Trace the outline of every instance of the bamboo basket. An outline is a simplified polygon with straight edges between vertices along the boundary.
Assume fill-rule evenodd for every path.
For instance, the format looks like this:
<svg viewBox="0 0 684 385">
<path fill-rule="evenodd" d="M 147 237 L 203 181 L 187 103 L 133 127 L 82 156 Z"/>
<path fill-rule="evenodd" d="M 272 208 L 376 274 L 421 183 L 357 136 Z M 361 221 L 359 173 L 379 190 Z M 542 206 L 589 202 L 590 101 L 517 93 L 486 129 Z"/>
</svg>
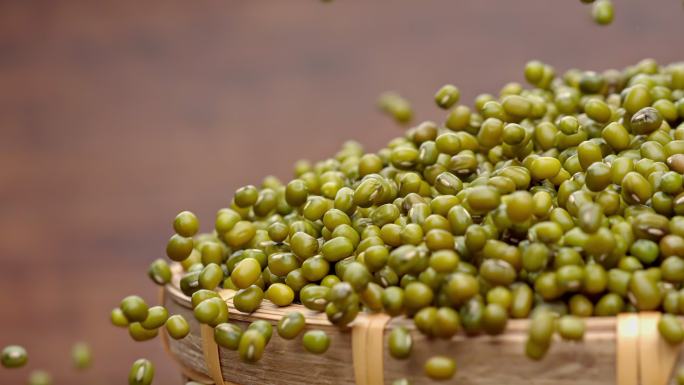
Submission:
<svg viewBox="0 0 684 385">
<path fill-rule="evenodd" d="M 315 355 L 303 350 L 300 338 L 289 340 L 281 339 L 275 331 L 261 360 L 254 365 L 241 362 L 237 352 L 217 346 L 213 338 L 213 328 L 200 324 L 195 320 L 189 298 L 178 289 L 179 274 L 175 274 L 173 282 L 160 289 L 160 301 L 170 313 L 183 315 L 190 324 L 191 333 L 182 340 L 171 340 L 163 327 L 160 334 L 165 349 L 177 363 L 184 378 L 205 384 L 226 385 L 391 385 L 395 379 L 406 378 L 414 385 L 447 384 L 474 385 L 676 385 L 672 370 L 684 362 L 679 356 L 679 346 L 669 346 L 660 336 L 657 327 L 659 313 L 622 314 L 617 317 L 587 318 L 584 342 L 568 342 L 557 339 L 543 360 L 534 362 L 525 356 L 524 348 L 528 327 L 528 320 L 510 320 L 505 334 L 497 336 L 456 336 L 450 340 L 429 339 L 415 329 L 411 320 L 402 317 L 390 318 L 383 314 L 360 314 L 348 330 L 342 330 L 328 322 L 326 316 L 296 304 L 281 308 L 265 300 L 256 312 L 249 314 L 238 312 L 232 304 L 233 291 L 223 289 L 220 294 L 230 308 L 230 320 L 245 329 L 252 321 L 259 319 L 269 321 L 275 327 L 281 316 L 289 311 L 299 311 L 306 316 L 307 329 L 323 329 L 331 338 L 330 348 L 325 354 Z M 456 359 L 458 370 L 453 380 L 440 382 L 431 381 L 423 372 L 424 360 L 439 353 Z M 388 333 L 394 326 L 405 326 L 412 332 L 413 348 L 410 358 L 396 361 L 386 350 Z"/>
</svg>

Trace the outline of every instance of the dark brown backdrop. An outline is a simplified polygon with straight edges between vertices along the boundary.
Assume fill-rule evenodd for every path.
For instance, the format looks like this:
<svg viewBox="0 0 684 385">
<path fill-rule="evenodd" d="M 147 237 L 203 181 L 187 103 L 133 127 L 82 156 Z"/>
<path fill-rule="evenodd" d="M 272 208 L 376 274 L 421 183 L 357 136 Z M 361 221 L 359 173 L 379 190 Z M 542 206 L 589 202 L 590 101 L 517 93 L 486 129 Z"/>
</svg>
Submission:
<svg viewBox="0 0 684 385">
<path fill-rule="evenodd" d="M 288 178 L 292 163 L 299 158 L 321 159 L 333 153 L 345 139 L 356 138 L 370 149 L 377 149 L 399 131 L 374 109 L 375 97 L 384 90 L 395 89 L 414 101 L 420 118 L 440 119 L 442 115 L 431 103 L 431 96 L 441 83 L 450 82 L 460 85 L 466 102 L 479 92 L 495 92 L 508 80 L 522 81 L 522 67 L 529 58 L 539 58 L 561 69 L 622 67 L 648 55 L 662 62 L 683 60 L 684 14 L 680 0 L 618 1 L 616 25 L 603 29 L 589 22 L 588 9 L 576 0 L 430 0 L 340 0 L 328 5 L 315 0 L 225 1 L 1 1 L 0 5 L 0 344 L 21 343 L 31 351 L 30 368 L 44 368 L 54 373 L 58 384 L 124 384 L 131 361 L 142 356 L 151 358 L 158 367 L 157 384 L 176 384 L 177 374 L 157 342 L 131 343 L 125 332 L 108 325 L 108 311 L 126 294 L 141 293 L 153 302 L 155 290 L 143 272 L 151 259 L 162 256 L 172 217 L 183 208 L 197 212 L 208 231 L 216 209 L 226 205 L 233 190 L 244 183 L 257 183 L 266 173 Z M 71 370 L 68 354 L 72 342 L 88 340 L 95 349 L 95 366 L 83 375 Z M 0 370 L 0 384 L 22 384 L 28 369 L 14 371 Z"/>
</svg>

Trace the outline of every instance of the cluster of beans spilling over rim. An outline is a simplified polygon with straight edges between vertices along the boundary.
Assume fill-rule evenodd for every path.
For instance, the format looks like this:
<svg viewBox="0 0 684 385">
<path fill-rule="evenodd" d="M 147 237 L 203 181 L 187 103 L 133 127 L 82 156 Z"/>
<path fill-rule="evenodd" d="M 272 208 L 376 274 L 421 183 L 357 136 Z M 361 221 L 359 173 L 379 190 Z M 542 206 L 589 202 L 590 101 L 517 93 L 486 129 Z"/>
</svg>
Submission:
<svg viewBox="0 0 684 385">
<path fill-rule="evenodd" d="M 183 266 L 180 288 L 191 299 L 197 321 L 214 327 L 217 344 L 237 351 L 244 362 L 257 362 L 264 352 L 274 331 L 268 322 L 256 321 L 246 331 L 231 323 L 228 308 L 215 289 L 235 289 L 234 305 L 240 312 L 255 312 L 265 297 L 280 307 L 296 302 L 327 315 L 331 323 L 345 329 L 361 312 L 378 312 L 412 318 L 417 329 L 431 338 L 448 339 L 459 333 L 496 335 L 505 332 L 508 318 L 531 318 L 525 354 L 536 361 L 543 358 L 557 333 L 564 340 L 582 340 L 584 332 L 583 318 L 646 310 L 663 311 L 659 329 L 667 342 L 682 343 L 684 332 L 675 315 L 684 313 L 684 159 L 684 63 L 661 65 L 650 59 L 624 69 L 601 72 L 571 70 L 558 77 L 551 66 L 532 60 L 523 71 L 531 87 L 509 82 L 497 95 L 478 95 L 473 106 L 459 105 L 459 89 L 446 84 L 435 95 L 435 103 L 448 112 L 442 122 L 420 122 L 376 152 L 365 152 L 358 143 L 347 142 L 333 158 L 313 163 L 298 161 L 290 182 L 268 177 L 258 186 L 239 187 L 226 207 L 218 210 L 211 232 L 200 234 L 196 215 L 186 211 L 177 215 L 166 251 L 168 257 Z M 127 328 L 135 341 L 153 338 L 160 327 L 166 327 L 171 337 L 181 339 L 189 333 L 188 321 L 160 306 L 150 307 L 138 296 L 127 297 L 112 313 L 112 323 Z M 323 354 L 331 343 L 325 332 L 312 330 L 300 337 L 306 321 L 300 312 L 287 313 L 276 327 L 281 339 L 299 339 L 310 353 Z M 384 94 L 379 106 L 402 123 L 412 120 L 409 102 L 395 94 Z M 412 352 L 410 332 L 398 327 L 390 332 L 388 348 L 394 359 L 406 359 Z M 451 378 L 457 369 L 452 357 L 426 357 L 425 373 L 435 380 Z M 173 277 L 168 262 L 160 258 L 151 264 L 148 274 L 156 284 L 167 285 Z M 153 369 L 149 362 L 140 361 L 133 367 L 130 384 L 150 384 Z"/>
</svg>

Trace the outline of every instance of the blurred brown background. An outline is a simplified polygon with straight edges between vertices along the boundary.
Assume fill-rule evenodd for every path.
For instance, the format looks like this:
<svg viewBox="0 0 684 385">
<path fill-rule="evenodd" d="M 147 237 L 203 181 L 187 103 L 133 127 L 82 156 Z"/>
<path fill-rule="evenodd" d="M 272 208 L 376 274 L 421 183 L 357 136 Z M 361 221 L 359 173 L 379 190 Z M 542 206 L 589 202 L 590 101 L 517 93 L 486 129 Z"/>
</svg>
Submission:
<svg viewBox="0 0 684 385">
<path fill-rule="evenodd" d="M 224 1 L 56 1 L 2 0 L 0 4 L 0 344 L 19 343 L 30 349 L 30 366 L 16 371 L 0 370 L 1 384 L 23 384 L 30 369 L 43 368 L 53 373 L 57 384 L 125 384 L 131 361 L 142 356 L 152 359 L 158 368 L 156 384 L 179 384 L 177 373 L 157 341 L 134 345 L 125 332 L 108 325 L 108 312 L 125 294 L 140 293 L 153 303 L 156 289 L 144 274 L 150 260 L 163 256 L 172 218 L 181 208 L 196 211 L 208 231 L 218 208 L 226 206 L 235 187 L 258 182 L 269 173 L 288 179 L 293 162 L 300 158 L 320 159 L 333 154 L 344 140 L 355 138 L 374 151 L 399 132 L 389 120 L 375 111 L 375 100 L 382 91 L 396 90 L 413 101 L 420 119 L 441 119 L 443 114 L 432 106 L 432 94 L 442 83 L 451 82 L 461 87 L 465 103 L 481 92 L 496 92 L 507 80 L 521 81 L 524 62 L 535 57 L 564 70 L 573 67 L 589 69 L 620 68 L 649 56 L 663 63 L 684 60 L 684 11 L 680 0 L 617 1 L 616 24 L 606 28 L 591 23 L 588 8 L 576 0 L 472 0 L 339 0 L 327 5 L 316 0 Z M 81 375 L 74 372 L 68 354 L 73 342 L 88 340 L 95 350 L 95 367 Z"/>
</svg>

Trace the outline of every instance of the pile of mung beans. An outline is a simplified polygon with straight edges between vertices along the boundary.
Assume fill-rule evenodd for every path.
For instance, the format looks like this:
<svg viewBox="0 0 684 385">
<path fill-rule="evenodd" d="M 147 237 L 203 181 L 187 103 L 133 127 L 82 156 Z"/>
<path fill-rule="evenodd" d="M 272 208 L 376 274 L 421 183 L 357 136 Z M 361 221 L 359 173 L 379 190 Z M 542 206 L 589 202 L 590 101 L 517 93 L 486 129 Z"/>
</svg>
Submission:
<svg viewBox="0 0 684 385">
<path fill-rule="evenodd" d="M 197 216 L 185 210 L 176 216 L 166 250 L 167 257 L 183 266 L 180 289 L 191 298 L 196 320 L 214 327 L 217 345 L 237 351 L 248 364 L 260 360 L 274 331 L 270 323 L 257 320 L 245 330 L 229 321 L 229 309 L 215 289 L 235 289 L 234 306 L 243 313 L 255 312 L 265 298 L 282 307 L 298 302 L 309 309 L 325 313 L 331 323 L 346 329 L 361 311 L 411 317 L 417 330 L 434 339 L 449 339 L 458 333 L 496 335 L 505 332 L 508 319 L 531 319 L 525 354 L 536 361 L 543 358 L 557 335 L 570 342 L 584 339 L 584 318 L 653 309 L 665 313 L 658 326 L 663 337 L 673 345 L 684 341 L 684 330 L 675 316 L 684 313 L 684 63 L 662 65 L 648 59 L 624 69 L 601 72 L 570 70 L 558 77 L 553 67 L 537 61 L 528 62 L 523 73 L 531 88 L 517 83 L 506 84 L 497 95 L 480 94 L 472 107 L 459 103 L 459 88 L 447 84 L 437 91 L 434 102 L 447 112 L 443 123 L 424 121 L 376 152 L 365 152 L 358 143 L 347 142 L 333 158 L 313 163 L 301 161 L 294 166 L 294 179 L 284 182 L 268 176 L 258 185 L 238 188 L 227 207 L 218 210 L 211 232 L 200 234 Z M 179 315 L 171 315 L 161 306 L 150 307 L 138 296 L 126 297 L 111 315 L 113 324 L 127 328 L 134 341 L 150 340 L 164 326 L 172 338 L 181 339 L 189 333 L 188 321 Z M 302 333 L 307 321 L 300 312 L 288 312 L 275 328 L 281 339 L 299 339 L 309 353 L 322 354 L 330 347 L 330 338 L 320 329 Z M 394 360 L 409 358 L 413 345 L 408 328 L 396 327 L 389 333 L 388 348 Z M 425 357 L 425 374 L 435 380 L 451 379 L 457 369 L 453 357 Z M 409 102 L 394 93 L 382 96 L 380 107 L 402 123 L 411 119 Z M 146 385 L 152 382 L 153 368 L 149 361 L 139 360 L 132 367 L 129 384 Z M 150 264 L 149 277 L 160 286 L 171 282 L 172 272 L 168 262 L 161 258 Z M 404 378 L 394 384 L 409 384 Z"/>
</svg>

